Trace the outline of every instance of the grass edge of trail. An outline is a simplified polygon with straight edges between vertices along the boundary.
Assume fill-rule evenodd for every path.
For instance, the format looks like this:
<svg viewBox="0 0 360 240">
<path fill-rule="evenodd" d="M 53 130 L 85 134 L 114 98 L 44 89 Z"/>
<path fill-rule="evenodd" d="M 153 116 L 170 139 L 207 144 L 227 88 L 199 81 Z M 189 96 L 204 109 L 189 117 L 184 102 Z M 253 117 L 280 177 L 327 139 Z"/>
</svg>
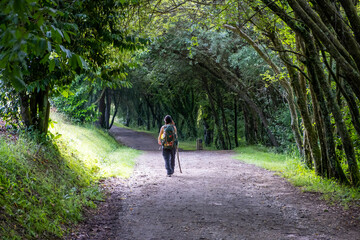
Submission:
<svg viewBox="0 0 360 240">
<path fill-rule="evenodd" d="M 83 125 L 73 124 L 65 120 L 61 114 L 53 114 L 52 117 L 57 122 L 51 130 L 55 135 L 60 134 L 61 136 L 56 143 L 66 147 L 63 152 L 67 152 L 70 154 L 76 153 L 75 154 L 94 174 L 101 178 L 114 177 L 128 178 L 132 174 L 135 164 L 135 158 L 142 153 L 141 151 L 130 148 L 120 144 L 106 131 L 90 124 Z"/>
<path fill-rule="evenodd" d="M 251 146 L 244 146 L 234 149 L 236 154 L 234 158 L 243 162 L 255 165 L 274 172 L 287 179 L 291 183 L 305 192 L 314 192 L 321 193 L 323 199 L 330 203 L 339 203 L 343 205 L 346 210 L 351 205 L 355 205 L 360 208 L 360 189 L 339 184 L 334 179 L 326 179 L 316 175 L 314 171 L 305 167 L 302 163 L 299 157 L 275 153 L 268 148 L 261 146 L 253 145 Z"/>
<path fill-rule="evenodd" d="M 96 208 L 97 203 L 105 198 L 100 188 L 99 180 L 108 177 L 117 176 L 123 178 L 129 177 L 133 170 L 135 163 L 135 158 L 142 152 L 119 145 L 107 132 L 89 125 L 78 125 L 67 122 L 59 116 L 52 115 L 53 126 L 50 130 L 53 135 L 52 142 L 38 144 L 25 134 L 20 134 L 17 141 L 10 140 L 0 135 L 0 203 L 2 207 L 0 211 L 0 239 L 58 239 L 68 234 L 72 227 L 83 219 L 84 208 Z"/>
</svg>

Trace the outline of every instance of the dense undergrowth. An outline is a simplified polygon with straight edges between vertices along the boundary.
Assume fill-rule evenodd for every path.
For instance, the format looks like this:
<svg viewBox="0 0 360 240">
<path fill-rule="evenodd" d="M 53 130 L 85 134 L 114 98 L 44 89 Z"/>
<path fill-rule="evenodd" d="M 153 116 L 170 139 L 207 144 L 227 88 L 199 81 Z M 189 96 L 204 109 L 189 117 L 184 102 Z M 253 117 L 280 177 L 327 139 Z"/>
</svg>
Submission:
<svg viewBox="0 0 360 240">
<path fill-rule="evenodd" d="M 299 158 L 300 157 L 283 154 L 274 153 L 269 149 L 262 146 L 246 146 L 235 149 L 237 154 L 235 158 L 247 163 L 253 164 L 266 169 L 277 172 L 282 176 L 286 178 L 295 186 L 300 187 L 303 191 L 316 192 L 321 193 L 323 198 L 331 203 L 341 203 L 346 209 L 349 205 L 353 205 L 357 204 L 360 208 L 360 189 L 339 184 L 334 180 L 325 179 L 315 174 L 314 170 L 309 169 L 304 166 Z"/>
<path fill-rule="evenodd" d="M 52 143 L 38 144 L 25 135 L 20 135 L 16 141 L 12 141 L 0 136 L 0 206 L 0 239 L 56 239 L 66 234 L 68 228 L 82 219 L 83 209 L 87 207 L 96 207 L 96 201 L 101 200 L 103 196 L 97 184 L 100 178 L 112 176 L 128 177 L 131 173 L 137 151 L 120 146 L 107 133 L 93 127 L 76 126 L 66 122 L 57 115 L 51 117 L 57 121 L 51 131 L 54 135 Z"/>
</svg>

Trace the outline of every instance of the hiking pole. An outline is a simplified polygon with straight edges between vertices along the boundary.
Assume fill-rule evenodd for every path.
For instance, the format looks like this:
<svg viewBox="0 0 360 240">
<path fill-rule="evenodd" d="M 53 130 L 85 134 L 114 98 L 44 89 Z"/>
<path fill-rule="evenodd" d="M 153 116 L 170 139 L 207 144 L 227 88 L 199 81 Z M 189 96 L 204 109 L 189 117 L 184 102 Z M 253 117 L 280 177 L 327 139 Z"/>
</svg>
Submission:
<svg viewBox="0 0 360 240">
<path fill-rule="evenodd" d="M 179 158 L 179 154 L 178 145 L 176 151 L 177 149 L 177 155 L 178 163 L 180 171 L 181 174 L 182 172 Z"/>
</svg>

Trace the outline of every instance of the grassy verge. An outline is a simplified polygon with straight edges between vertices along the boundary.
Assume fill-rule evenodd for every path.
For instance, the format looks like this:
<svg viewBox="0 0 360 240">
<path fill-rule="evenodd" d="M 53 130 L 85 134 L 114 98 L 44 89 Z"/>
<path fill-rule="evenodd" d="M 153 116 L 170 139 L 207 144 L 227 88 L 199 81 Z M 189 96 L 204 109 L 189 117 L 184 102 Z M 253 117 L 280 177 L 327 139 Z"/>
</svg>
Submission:
<svg viewBox="0 0 360 240">
<path fill-rule="evenodd" d="M 58 122 L 51 131 L 57 136 L 54 144 L 44 144 L 40 145 L 25 136 L 20 136 L 16 142 L 0 137 L 0 206 L 0 239 L 51 239 L 58 238 L 64 235 L 68 227 L 82 219 L 82 212 L 85 207 L 96 207 L 96 201 L 101 200 L 103 196 L 97 184 L 100 178 L 111 176 L 129 177 L 134 163 L 133 159 L 137 156 L 138 152 L 118 145 L 114 140 L 103 131 L 90 127 L 75 126 L 65 122 L 57 116 L 51 116 Z"/>
<path fill-rule="evenodd" d="M 196 140 L 180 140 L 179 143 L 179 148 L 180 148 L 184 150 L 193 151 L 197 150 L 196 144 Z M 203 145 L 203 150 L 211 151 L 214 150 L 218 150 L 215 147 L 211 146 L 204 146 L 204 142 Z"/>
<path fill-rule="evenodd" d="M 324 199 L 330 202 L 341 202 L 346 208 L 351 203 L 359 202 L 360 198 L 360 188 L 352 188 L 338 184 L 336 181 L 332 180 L 324 179 L 318 176 L 316 176 L 314 171 L 304 167 L 299 159 L 295 157 L 291 157 L 287 155 L 273 153 L 264 147 L 258 146 L 247 146 L 238 148 L 235 150 L 237 154 L 235 158 L 247 163 L 253 164 L 266 169 L 277 172 L 282 176 L 286 178 L 294 185 L 300 187 L 303 191 L 316 192 L 322 193 Z"/>
<path fill-rule="evenodd" d="M 108 133 L 91 125 L 85 126 L 74 125 L 67 122 L 58 114 L 52 116 L 52 119 L 57 122 L 51 130 L 55 135 L 62 134 L 57 143 L 60 147 L 61 146 L 63 154 L 72 155 L 76 155 L 84 165 L 88 169 L 94 174 L 99 177 L 107 177 L 116 176 L 125 178 L 129 177 L 132 172 L 135 163 L 134 159 L 139 155 L 139 151 L 119 145 Z"/>
</svg>

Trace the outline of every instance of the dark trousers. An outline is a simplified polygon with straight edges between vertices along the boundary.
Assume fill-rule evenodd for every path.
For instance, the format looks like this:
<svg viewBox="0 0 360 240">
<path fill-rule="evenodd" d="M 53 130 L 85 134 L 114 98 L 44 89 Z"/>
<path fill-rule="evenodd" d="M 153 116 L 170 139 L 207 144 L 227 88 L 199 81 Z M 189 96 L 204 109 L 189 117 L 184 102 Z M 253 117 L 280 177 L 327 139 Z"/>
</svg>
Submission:
<svg viewBox="0 0 360 240">
<path fill-rule="evenodd" d="M 175 160 L 176 148 L 170 149 L 164 149 L 163 147 L 163 157 L 165 161 L 165 167 L 167 171 L 167 174 L 170 175 L 174 173 L 175 164 Z"/>
</svg>

